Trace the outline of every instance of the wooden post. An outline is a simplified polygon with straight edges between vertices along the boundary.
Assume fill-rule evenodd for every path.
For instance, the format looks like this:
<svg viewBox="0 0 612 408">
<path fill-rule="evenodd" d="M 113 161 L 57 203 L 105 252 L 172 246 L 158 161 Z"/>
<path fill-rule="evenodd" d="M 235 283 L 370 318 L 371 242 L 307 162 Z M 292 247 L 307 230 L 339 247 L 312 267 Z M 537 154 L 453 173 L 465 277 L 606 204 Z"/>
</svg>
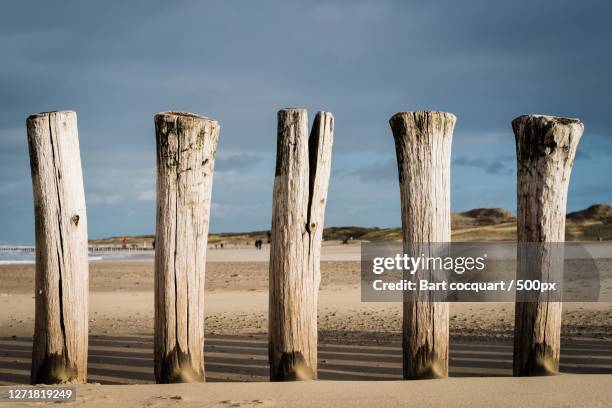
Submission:
<svg viewBox="0 0 612 408">
<path fill-rule="evenodd" d="M 452 136 L 456 119 L 454 115 L 449 113 L 428 111 L 399 112 L 389 120 L 395 141 L 400 187 L 402 223 L 402 234 L 405 251 L 410 246 L 422 246 L 426 254 L 434 248 L 427 243 L 449 243 L 451 238 L 450 201 L 450 165 Z M 405 300 L 403 306 L 403 375 L 405 379 L 421 379 L 446 377 L 448 373 L 449 311 L 447 303 L 424 300 Z"/>
<path fill-rule="evenodd" d="M 157 151 L 157 221 L 155 253 L 155 330 L 154 346 L 155 354 L 155 378 L 158 383 L 193 382 L 205 380 L 204 367 L 204 302 L 205 266 L 214 164 L 220 127 L 217 121 L 190 113 L 176 112 L 165 112 L 155 115 Z"/>
<path fill-rule="evenodd" d="M 85 383 L 87 376 L 88 335 L 88 245 L 86 209 L 78 137 L 76 113 L 71 111 L 59 111 L 35 114 L 26 119 L 32 179 L 35 215 L 36 265 L 35 290 L 35 326 L 32 357 L 31 384 L 50 384 Z"/>
<path fill-rule="evenodd" d="M 558 117 L 535 115 L 525 115 L 515 119 L 512 124 L 515 135 L 518 166 L 517 200 L 518 248 L 517 278 L 535 273 L 544 278 L 563 264 L 558 254 L 550 257 L 550 248 L 544 245 L 525 247 L 524 243 L 557 243 L 564 242 L 567 193 L 570 175 L 578 143 L 585 127 L 579 120 Z M 532 302 L 517 302 L 515 308 L 514 354 L 513 371 L 515 376 L 548 375 L 557 373 L 559 366 L 561 319 L 562 306 L 560 302 L 547 300 L 548 295 L 544 295 L 542 301 Z M 529 270 L 533 265 L 537 265 L 538 271 Z"/>
<path fill-rule="evenodd" d="M 328 185 L 330 176 L 333 135 L 333 116 L 327 112 L 318 112 L 309 138 L 307 112 L 303 109 L 283 109 L 278 112 L 277 156 L 274 186 L 269 278 L 269 357 L 271 381 L 308 380 L 317 378 L 317 308 L 320 277 L 320 252 Z"/>
</svg>

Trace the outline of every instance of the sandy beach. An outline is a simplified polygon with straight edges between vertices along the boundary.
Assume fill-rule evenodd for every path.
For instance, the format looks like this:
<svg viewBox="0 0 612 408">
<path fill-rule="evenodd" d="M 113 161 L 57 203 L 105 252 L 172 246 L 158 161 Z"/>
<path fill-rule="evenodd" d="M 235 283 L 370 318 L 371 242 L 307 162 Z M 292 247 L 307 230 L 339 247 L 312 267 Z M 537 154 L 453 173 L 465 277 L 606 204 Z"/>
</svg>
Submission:
<svg viewBox="0 0 612 408">
<path fill-rule="evenodd" d="M 345 406 L 373 406 L 375 397 L 388 393 L 385 406 L 398 406 L 408 397 L 421 406 L 441 406 L 452 399 L 456 406 L 485 406 L 502 392 L 508 394 L 506 406 L 558 406 L 579 391 L 583 396 L 579 402 L 568 406 L 597 406 L 595 402 L 606 400 L 593 393 L 612 395 L 608 385 L 612 380 L 612 305 L 608 303 L 564 304 L 561 361 L 561 375 L 553 378 L 511 379 L 514 305 L 509 303 L 452 303 L 451 310 L 450 380 L 421 382 L 416 383 L 401 382 L 401 305 L 394 303 L 362 303 L 360 297 L 358 245 L 324 245 L 321 265 L 322 277 L 319 307 L 319 382 L 283 385 L 268 383 L 267 340 L 268 275 L 267 252 L 248 248 L 210 250 L 206 274 L 206 376 L 208 382 L 262 382 L 251 385 L 206 384 L 202 385 L 134 386 L 153 383 L 153 259 L 96 261 L 90 263 L 90 302 L 89 381 L 95 385 L 78 386 L 80 404 L 116 405 L 129 395 L 131 402 L 125 406 L 160 406 L 170 404 L 185 406 L 284 406 L 291 401 L 295 407 L 342 400 Z M 28 384 L 29 378 L 34 309 L 34 265 L 0 265 L 0 385 Z M 300 400 L 298 405 L 290 398 L 293 392 L 311 396 Z M 477 399 L 464 390 L 477 391 Z M 445 397 L 430 398 L 432 393 Z M 534 398 L 529 399 L 519 396 L 528 394 Z M 126 384 L 130 387 L 107 387 Z M 329 381 L 361 381 L 335 383 Z M 559 392 L 546 394 L 553 388 Z"/>
<path fill-rule="evenodd" d="M 293 407 L 612 408 L 612 192 L 607 174 L 612 173 L 612 122 L 609 117 L 612 1 L 462 2 L 453 1 L 153 2 L 5 2 L 1 15 L 0 120 L 0 407 L 63 403 L 78 407 L 145 408 L 170 407 Z M 52 393 L 70 390 L 79 395 L 73 401 Z"/>
<path fill-rule="evenodd" d="M 77 401 L 69 406 L 98 407 L 208 407 L 212 408 L 297 407 L 387 407 L 391 408 L 411 406 L 423 408 L 444 407 L 468 408 L 479 407 L 505 407 L 509 408 L 538 407 L 552 407 L 599 408 L 608 407 L 610 376 L 596 375 L 565 375 L 553 377 L 514 378 L 467 378 L 426 381 L 345 381 L 341 382 L 327 381 L 283 383 L 213 383 L 189 384 L 113 386 L 82 385 L 76 387 Z M 37 404 L 21 404 L 18 406 L 41 406 Z"/>
</svg>

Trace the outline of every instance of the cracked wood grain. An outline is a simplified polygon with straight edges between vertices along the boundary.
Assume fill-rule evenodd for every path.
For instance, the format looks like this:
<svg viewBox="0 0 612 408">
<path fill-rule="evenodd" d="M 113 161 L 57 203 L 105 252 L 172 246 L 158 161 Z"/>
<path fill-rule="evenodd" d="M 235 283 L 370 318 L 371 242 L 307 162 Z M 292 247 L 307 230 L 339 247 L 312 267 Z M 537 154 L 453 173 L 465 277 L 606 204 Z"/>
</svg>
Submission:
<svg viewBox="0 0 612 408">
<path fill-rule="evenodd" d="M 456 117 L 449 113 L 430 111 L 399 112 L 389 120 L 395 142 L 400 188 L 402 228 L 402 235 L 405 251 L 416 251 L 416 257 L 423 251 L 428 256 L 433 247 L 427 243 L 450 243 L 450 171 L 452 138 Z M 405 299 L 403 305 L 403 375 L 405 379 L 445 378 L 448 374 L 449 311 L 447 303 L 420 299 Z M 422 250 L 418 247 L 424 243 Z"/>
<path fill-rule="evenodd" d="M 318 112 L 314 121 L 312 131 L 308 137 L 307 111 L 303 109 L 283 109 L 278 112 L 277 155 L 273 197 L 273 205 L 269 275 L 269 357 L 271 381 L 305 380 L 317 378 L 317 308 L 320 279 L 320 253 L 328 186 L 330 177 L 334 119 L 330 112 Z"/>
<path fill-rule="evenodd" d="M 79 145 L 76 113 L 71 111 L 55 111 L 32 115 L 26 120 L 31 169 L 35 216 L 36 266 L 35 289 L 35 326 L 32 357 L 31 384 L 52 384 L 85 383 L 87 378 L 88 334 L 88 244 L 86 208 Z"/>
<path fill-rule="evenodd" d="M 570 176 L 577 147 L 584 128 L 583 124 L 577 119 L 538 115 L 524 115 L 515 119 L 512 124 L 516 142 L 517 164 L 517 228 L 519 245 L 517 252 L 517 279 L 547 279 L 562 271 L 563 255 L 554 249 L 554 245 L 530 245 L 534 243 L 564 243 L 567 194 Z M 515 376 L 550 375 L 558 372 L 559 366 L 562 303 L 550 300 L 547 293 L 538 302 L 517 302 L 515 306 L 515 320 L 513 372 Z"/>
<path fill-rule="evenodd" d="M 196 382 L 205 380 L 204 365 L 204 301 L 205 267 L 214 165 L 220 128 L 217 121 L 198 115 L 182 112 L 166 112 L 155 115 L 157 154 L 157 215 L 155 265 L 155 324 L 154 353 L 155 379 L 159 383 Z"/>
</svg>

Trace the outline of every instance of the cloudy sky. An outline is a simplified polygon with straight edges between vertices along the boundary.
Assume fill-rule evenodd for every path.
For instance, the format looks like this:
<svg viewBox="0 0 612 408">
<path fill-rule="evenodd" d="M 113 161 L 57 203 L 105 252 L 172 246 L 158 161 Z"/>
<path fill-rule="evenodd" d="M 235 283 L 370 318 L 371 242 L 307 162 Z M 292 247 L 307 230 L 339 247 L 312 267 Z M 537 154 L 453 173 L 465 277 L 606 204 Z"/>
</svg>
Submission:
<svg viewBox="0 0 612 408">
<path fill-rule="evenodd" d="M 612 203 L 612 102 L 612 3 L 605 1 L 448 1 L 279 1 L 275 2 L 253 1 L 129 1 L 4 1 L 0 24 L 0 243 L 33 243 L 33 214 L 25 120 L 30 113 L 59 109 L 77 110 L 91 237 L 153 233 L 155 221 L 155 154 L 153 114 L 167 110 L 186 110 L 216 118 L 222 127 L 214 181 L 211 232 L 269 229 L 275 154 L 276 110 L 285 107 L 306 107 L 312 118 L 317 110 L 332 111 L 336 119 L 333 165 L 326 225 L 400 226 L 399 197 L 393 142 L 387 119 L 397 111 L 431 109 L 454 112 L 458 118 L 453 144 L 452 207 L 455 212 L 477 207 L 502 207 L 515 211 L 515 152 L 510 120 L 523 113 L 543 113 L 581 118 L 586 125 L 570 185 L 569 211 L 600 202 Z"/>
</svg>

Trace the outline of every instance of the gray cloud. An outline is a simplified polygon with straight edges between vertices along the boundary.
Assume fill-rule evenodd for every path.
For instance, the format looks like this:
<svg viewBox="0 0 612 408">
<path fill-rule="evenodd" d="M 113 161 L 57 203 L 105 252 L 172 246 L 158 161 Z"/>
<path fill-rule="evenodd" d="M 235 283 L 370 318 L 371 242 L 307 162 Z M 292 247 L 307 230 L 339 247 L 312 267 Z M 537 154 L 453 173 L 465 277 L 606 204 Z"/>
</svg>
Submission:
<svg viewBox="0 0 612 408">
<path fill-rule="evenodd" d="M 261 156 L 245 153 L 240 154 L 233 154 L 228 156 L 220 157 L 216 158 L 215 163 L 215 171 L 225 171 L 244 172 L 251 169 L 263 160 Z"/>
<path fill-rule="evenodd" d="M 397 182 L 397 165 L 395 159 L 391 159 L 386 161 L 376 161 L 375 163 L 365 164 L 361 168 L 350 170 L 340 170 L 334 174 L 340 176 L 344 176 L 355 177 L 359 180 L 365 182 L 379 182 L 392 181 Z"/>
<path fill-rule="evenodd" d="M 472 158 L 461 156 L 453 159 L 452 164 L 458 166 L 478 168 L 483 169 L 486 173 L 494 175 L 505 174 L 509 174 L 513 173 L 513 168 L 510 167 L 510 161 L 508 157 L 499 157 L 491 159 L 485 158 Z"/>
<path fill-rule="evenodd" d="M 478 205 L 514 207 L 512 200 L 488 193 L 502 182 L 513 184 L 512 163 L 495 158 L 509 155 L 510 121 L 522 113 L 547 113 L 581 118 L 587 127 L 571 184 L 577 187 L 612 171 L 610 161 L 594 160 L 611 146 L 612 125 L 607 114 L 612 85 L 609 79 L 612 4 L 602 0 L 587 0 L 578 7 L 574 1 L 558 0 L 484 3 L 480 1 L 373 1 L 252 2 L 144 1 L 116 2 L 65 0 L 60 8 L 54 2 L 8 2 L 0 16 L 0 169 L 0 240 L 32 241 L 33 222 L 24 120 L 31 112 L 70 108 L 79 114 L 79 131 L 92 236 L 153 231 L 154 225 L 155 151 L 152 115 L 170 109 L 191 111 L 216 118 L 222 125 L 213 197 L 220 214 L 212 213 L 211 223 L 217 231 L 268 228 L 276 137 L 276 110 L 289 106 L 308 107 L 311 119 L 319 108 L 335 113 L 334 161 L 335 177 L 347 174 L 367 185 L 368 192 L 361 183 L 331 184 L 328 223 L 397 225 L 397 218 L 374 201 L 355 203 L 376 186 L 377 197 L 397 197 L 397 182 L 377 183 L 396 180 L 395 157 L 387 119 L 399 110 L 436 109 L 454 112 L 458 118 L 454 148 L 455 166 L 483 169 L 476 191 L 457 195 L 457 207 L 470 208 L 478 196 Z M 471 135 L 504 134 L 509 132 L 507 144 L 491 143 L 486 136 L 467 138 Z M 453 170 L 454 183 L 460 187 L 474 184 L 457 169 Z M 590 199 L 610 202 L 606 192 Z M 244 190 L 257 206 L 245 204 Z"/>
<path fill-rule="evenodd" d="M 590 160 L 592 159 L 592 155 L 587 151 L 583 149 L 578 148 L 578 149 L 576 152 L 575 160 Z"/>
</svg>

